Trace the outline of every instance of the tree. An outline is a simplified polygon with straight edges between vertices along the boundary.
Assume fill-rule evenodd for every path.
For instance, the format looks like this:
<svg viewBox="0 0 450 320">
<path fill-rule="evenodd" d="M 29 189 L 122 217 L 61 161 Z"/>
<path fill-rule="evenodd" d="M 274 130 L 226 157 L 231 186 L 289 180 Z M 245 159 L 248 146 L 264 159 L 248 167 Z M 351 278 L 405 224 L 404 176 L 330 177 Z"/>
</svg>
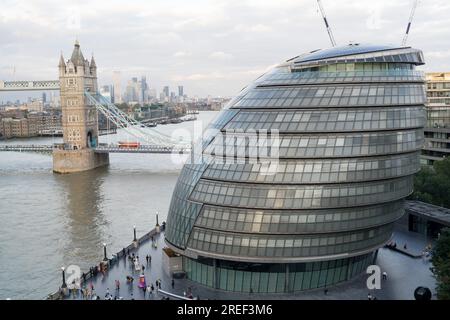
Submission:
<svg viewBox="0 0 450 320">
<path fill-rule="evenodd" d="M 448 196 L 450 193 L 450 158 L 446 158 L 442 160 L 434 162 L 433 167 L 428 167 L 426 166 L 422 167 L 421 171 L 416 174 L 414 180 L 414 192 L 411 196 L 410 199 L 418 200 L 444 207 L 450 208 L 450 197 Z"/>
<path fill-rule="evenodd" d="M 117 104 L 116 103 L 116 107 L 123 111 L 128 111 L 128 104 L 124 102 L 123 103 Z"/>
<path fill-rule="evenodd" d="M 441 230 L 440 236 L 436 243 L 432 253 L 432 262 L 433 266 L 431 269 L 437 281 L 437 295 L 438 299 L 443 300 L 450 300 L 450 228 L 445 228 Z"/>
</svg>

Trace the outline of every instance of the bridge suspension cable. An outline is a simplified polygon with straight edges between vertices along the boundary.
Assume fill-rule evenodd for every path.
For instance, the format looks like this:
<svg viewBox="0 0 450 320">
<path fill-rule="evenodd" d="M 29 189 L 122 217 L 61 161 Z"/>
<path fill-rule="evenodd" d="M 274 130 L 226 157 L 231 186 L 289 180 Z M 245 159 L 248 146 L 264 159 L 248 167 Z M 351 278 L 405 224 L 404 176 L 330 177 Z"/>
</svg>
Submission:
<svg viewBox="0 0 450 320">
<path fill-rule="evenodd" d="M 178 141 L 169 136 L 162 133 L 154 129 L 146 127 L 144 124 L 132 118 L 124 112 L 122 111 L 100 94 L 96 94 L 94 95 L 87 91 L 86 90 L 85 95 L 88 99 L 90 103 L 94 105 L 98 111 L 105 115 L 107 119 L 114 123 L 119 128 L 138 139 L 142 140 L 152 145 L 171 147 L 190 147 L 190 141 Z M 145 127 L 146 130 L 141 129 Z"/>
</svg>

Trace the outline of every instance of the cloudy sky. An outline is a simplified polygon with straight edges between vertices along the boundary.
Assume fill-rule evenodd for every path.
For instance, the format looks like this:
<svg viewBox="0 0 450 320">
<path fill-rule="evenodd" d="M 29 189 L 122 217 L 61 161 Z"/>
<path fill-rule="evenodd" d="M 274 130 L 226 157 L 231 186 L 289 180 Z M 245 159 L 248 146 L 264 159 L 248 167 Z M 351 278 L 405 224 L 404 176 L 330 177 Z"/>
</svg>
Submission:
<svg viewBox="0 0 450 320">
<path fill-rule="evenodd" d="M 66 59 L 70 56 L 75 38 L 79 39 L 83 53 L 87 57 L 94 53 L 99 70 L 99 84 L 111 83 L 113 70 L 121 71 L 123 85 L 129 77 L 145 75 L 153 87 L 160 91 L 163 85 L 184 85 L 186 93 L 191 96 L 233 96 L 244 86 L 273 65 L 301 53 L 330 46 L 315 0 L 88 0 L 70 1 L 48 0 L 19 1 L 15 0 L 2 0 L 0 14 L 0 80 L 56 79 L 59 55 L 62 51 Z M 350 42 L 399 44 L 402 39 L 413 2 L 409 0 L 322 0 L 338 45 L 345 45 Z M 450 71 L 450 0 L 421 0 L 417 9 L 408 44 L 423 50 L 427 63 L 424 69 L 430 71 Z"/>
</svg>

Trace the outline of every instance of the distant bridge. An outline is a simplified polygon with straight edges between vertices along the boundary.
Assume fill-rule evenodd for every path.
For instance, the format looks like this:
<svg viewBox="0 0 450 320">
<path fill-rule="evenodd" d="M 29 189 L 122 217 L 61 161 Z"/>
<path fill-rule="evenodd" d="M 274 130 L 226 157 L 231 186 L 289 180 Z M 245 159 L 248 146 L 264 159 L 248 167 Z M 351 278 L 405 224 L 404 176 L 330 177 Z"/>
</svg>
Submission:
<svg viewBox="0 0 450 320">
<path fill-rule="evenodd" d="M 155 145 L 141 145 L 136 148 L 126 148 L 122 146 L 111 144 L 113 145 L 109 145 L 103 146 L 101 145 L 93 149 L 97 153 L 142 153 L 165 154 L 170 154 L 174 153 L 179 154 L 189 153 L 191 150 L 190 148 L 170 147 L 161 146 Z"/>
<path fill-rule="evenodd" d="M 117 145 L 118 144 L 110 144 L 106 145 L 101 145 L 92 149 L 97 153 L 140 153 L 163 154 L 183 154 L 188 153 L 192 150 L 190 148 L 170 147 L 161 146 L 155 145 L 141 145 L 135 148 L 129 148 Z M 48 145 L 33 145 L 0 145 L 0 151 L 21 152 L 51 152 L 55 149 L 57 149 L 60 144 Z"/>
<path fill-rule="evenodd" d="M 53 148 L 54 148 L 53 145 L 0 145 L 0 151 L 7 151 L 24 152 L 28 151 L 29 152 L 52 152 Z"/>
<path fill-rule="evenodd" d="M 53 90 L 60 90 L 60 84 L 59 80 L 55 80 L 25 81 L 0 81 L 0 91 L 27 91 L 34 90 L 38 91 Z"/>
</svg>

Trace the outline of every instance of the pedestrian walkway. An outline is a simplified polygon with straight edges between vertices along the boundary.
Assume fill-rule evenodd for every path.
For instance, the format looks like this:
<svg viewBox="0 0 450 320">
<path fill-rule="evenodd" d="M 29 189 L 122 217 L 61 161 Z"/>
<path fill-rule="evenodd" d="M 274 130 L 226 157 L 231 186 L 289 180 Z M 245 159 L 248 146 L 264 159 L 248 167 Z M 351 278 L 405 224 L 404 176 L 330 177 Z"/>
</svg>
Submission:
<svg viewBox="0 0 450 320">
<path fill-rule="evenodd" d="M 153 284 L 155 289 L 152 294 L 138 287 L 141 271 L 136 271 L 132 262 L 127 257 L 121 257 L 104 275 L 100 273 L 92 279 L 87 281 L 86 285 L 92 284 L 97 295 L 103 300 L 108 290 L 112 297 L 116 296 L 126 300 L 150 300 L 175 299 L 179 296 L 183 297 L 190 291 L 194 298 L 207 299 L 296 299 L 303 300 L 307 299 L 314 300 L 326 299 L 349 300 L 366 300 L 369 291 L 366 285 L 368 275 L 364 274 L 350 281 L 328 288 L 326 294 L 324 288 L 295 293 L 275 294 L 238 293 L 212 289 L 186 279 L 174 279 L 174 284 L 172 288 L 172 278 L 164 272 L 162 262 L 162 250 L 165 246 L 164 241 L 164 232 L 154 236 L 156 247 L 152 243 L 151 239 L 144 241 L 136 249 L 130 250 L 130 255 L 139 256 L 140 263 L 145 266 L 144 274 L 147 285 Z M 387 280 L 382 280 L 380 290 L 370 290 L 371 294 L 378 299 L 414 299 L 413 292 L 419 286 L 424 286 L 435 292 L 435 280 L 430 271 L 430 262 L 422 259 L 415 259 L 382 247 L 379 251 L 377 263 L 383 271 L 387 273 Z M 408 239 L 411 250 L 425 247 L 427 243 L 419 240 L 414 234 L 410 235 L 396 232 L 394 236 L 397 241 Z M 71 294 L 65 299 L 83 299 L 79 291 L 76 295 Z M 161 279 L 161 289 L 165 292 L 160 294 L 156 288 L 156 282 Z M 120 290 L 116 291 L 115 279 L 120 281 Z M 133 277 L 132 283 L 127 284 L 126 277 Z M 147 265 L 146 255 L 151 255 L 151 261 Z"/>
<path fill-rule="evenodd" d="M 425 254 L 423 253 L 429 249 L 426 248 L 433 245 L 433 241 L 421 234 L 407 231 L 400 229 L 396 229 L 393 234 L 391 244 L 395 243 L 396 245 L 395 250 L 415 258 L 420 258 Z M 392 246 L 389 248 L 394 249 Z"/>
</svg>

